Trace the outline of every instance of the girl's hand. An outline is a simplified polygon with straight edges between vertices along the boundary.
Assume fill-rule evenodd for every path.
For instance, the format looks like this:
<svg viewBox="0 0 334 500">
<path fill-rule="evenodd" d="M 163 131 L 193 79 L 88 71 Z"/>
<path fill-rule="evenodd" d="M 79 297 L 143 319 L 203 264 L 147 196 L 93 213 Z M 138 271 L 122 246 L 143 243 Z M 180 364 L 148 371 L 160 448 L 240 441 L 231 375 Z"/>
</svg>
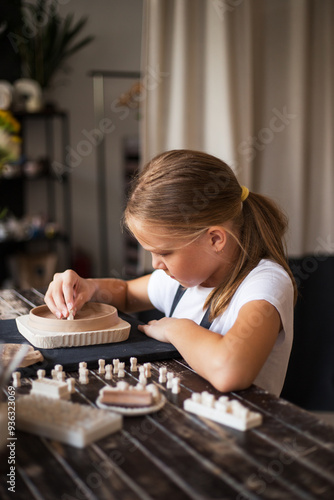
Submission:
<svg viewBox="0 0 334 500">
<path fill-rule="evenodd" d="M 189 320 L 165 317 L 159 320 L 151 320 L 148 324 L 144 325 L 138 325 L 138 329 L 144 333 L 148 336 L 162 342 L 173 343 L 172 340 L 173 335 L 182 333 L 179 330 L 183 328 L 187 328 L 188 323 L 194 323 Z"/>
<path fill-rule="evenodd" d="M 174 322 L 176 318 L 163 318 L 159 320 L 153 320 L 149 322 L 145 325 L 138 325 L 138 329 L 144 333 L 148 336 L 162 342 L 170 343 L 170 340 L 168 339 L 167 328 L 169 324 Z"/>
<path fill-rule="evenodd" d="M 68 270 L 63 273 L 56 273 L 53 280 L 49 285 L 48 289 L 45 295 L 45 302 L 52 313 L 56 315 L 57 318 L 67 318 L 71 310 L 75 314 L 85 303 L 91 299 L 95 291 L 95 285 L 91 280 L 83 279 L 75 272 L 71 270 Z"/>
</svg>

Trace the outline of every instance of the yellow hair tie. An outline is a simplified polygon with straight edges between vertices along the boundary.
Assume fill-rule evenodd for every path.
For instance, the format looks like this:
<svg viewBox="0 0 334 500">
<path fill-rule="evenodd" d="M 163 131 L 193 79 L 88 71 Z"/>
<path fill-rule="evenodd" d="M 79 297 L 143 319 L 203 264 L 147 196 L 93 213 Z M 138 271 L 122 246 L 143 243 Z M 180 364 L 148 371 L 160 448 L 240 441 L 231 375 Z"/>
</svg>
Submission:
<svg viewBox="0 0 334 500">
<path fill-rule="evenodd" d="M 241 186 L 242 191 L 241 196 L 241 201 L 244 202 L 247 198 L 249 194 L 249 189 L 247 187 L 243 186 Z"/>
</svg>

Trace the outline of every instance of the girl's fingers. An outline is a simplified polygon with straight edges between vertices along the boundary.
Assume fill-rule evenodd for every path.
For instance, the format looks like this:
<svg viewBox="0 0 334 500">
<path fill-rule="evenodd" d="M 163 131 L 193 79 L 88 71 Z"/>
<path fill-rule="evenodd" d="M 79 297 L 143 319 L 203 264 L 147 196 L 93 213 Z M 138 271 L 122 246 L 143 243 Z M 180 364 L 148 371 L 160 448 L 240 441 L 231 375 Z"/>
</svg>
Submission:
<svg viewBox="0 0 334 500">
<path fill-rule="evenodd" d="M 59 312 L 57 307 L 51 295 L 47 292 L 44 299 L 46 304 L 52 313 L 58 317 L 57 314 L 57 312 L 59 316 Z"/>
<path fill-rule="evenodd" d="M 78 275 L 72 271 L 65 271 L 63 274 L 56 273 L 53 280 L 49 286 L 45 297 L 45 301 L 51 311 L 57 318 L 68 317 L 69 311 L 68 304 L 72 304 L 72 310 L 74 306 L 74 290 Z"/>
<path fill-rule="evenodd" d="M 142 332 L 146 334 L 147 330 L 147 326 L 149 325 L 140 324 L 139 326 L 138 324 L 138 330 L 140 330 Z"/>
<path fill-rule="evenodd" d="M 63 287 L 62 291 L 63 293 L 64 303 L 63 316 L 66 317 L 68 316 L 69 312 L 74 310 L 75 296 L 74 298 L 75 289 L 75 285 L 68 284 L 64 284 Z"/>
<path fill-rule="evenodd" d="M 49 286 L 49 288 L 46 295 L 45 296 L 45 301 L 47 305 L 53 314 L 55 314 L 58 319 L 62 318 L 64 313 L 66 309 L 67 310 L 66 306 L 62 292 L 59 292 L 54 285 L 53 281 Z"/>
<path fill-rule="evenodd" d="M 53 314 L 55 314 L 57 318 L 67 318 L 72 310 L 74 316 L 91 297 L 94 290 L 94 286 L 90 285 L 88 280 L 82 278 L 75 272 L 71 270 L 68 270 L 64 272 L 55 274 L 52 282 L 51 282 L 45 295 L 45 302 Z"/>
</svg>

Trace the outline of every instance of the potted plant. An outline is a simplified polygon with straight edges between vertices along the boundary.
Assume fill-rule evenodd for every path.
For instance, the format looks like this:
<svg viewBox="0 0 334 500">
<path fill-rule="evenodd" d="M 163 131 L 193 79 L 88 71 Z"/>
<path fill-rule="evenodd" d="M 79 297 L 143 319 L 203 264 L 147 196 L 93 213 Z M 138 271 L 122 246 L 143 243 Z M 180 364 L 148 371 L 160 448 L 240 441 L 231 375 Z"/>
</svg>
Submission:
<svg viewBox="0 0 334 500">
<path fill-rule="evenodd" d="M 59 69 L 64 69 L 65 64 L 70 57 L 87 45 L 95 38 L 90 35 L 84 36 L 78 39 L 78 37 L 85 26 L 87 22 L 88 17 L 82 17 L 75 21 L 73 14 L 68 14 L 64 17 L 61 17 L 58 11 L 58 0 L 36 0 L 35 3 L 25 2 L 22 5 L 22 23 L 19 32 L 15 33 L 12 39 L 12 43 L 20 53 L 22 65 L 22 76 L 38 82 L 41 88 L 45 89 L 49 87 L 55 75 Z"/>
</svg>

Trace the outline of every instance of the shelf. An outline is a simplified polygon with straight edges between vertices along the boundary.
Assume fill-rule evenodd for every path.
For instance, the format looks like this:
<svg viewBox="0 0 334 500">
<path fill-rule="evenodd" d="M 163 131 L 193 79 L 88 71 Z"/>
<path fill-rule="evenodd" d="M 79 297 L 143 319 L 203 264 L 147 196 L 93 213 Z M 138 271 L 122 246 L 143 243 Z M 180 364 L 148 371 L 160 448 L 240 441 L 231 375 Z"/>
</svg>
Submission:
<svg viewBox="0 0 334 500">
<path fill-rule="evenodd" d="M 8 183 L 8 184 L 17 182 L 21 181 L 26 182 L 32 182 L 42 180 L 48 180 L 61 182 L 69 177 L 67 173 L 60 175 L 55 175 L 52 171 L 50 172 L 45 172 L 40 174 L 34 175 L 28 175 L 23 172 L 18 175 L 14 175 L 11 177 L 7 177 L 3 175 L 0 175 L 0 182 L 3 183 Z"/>
<path fill-rule="evenodd" d="M 28 118 L 37 119 L 51 118 L 58 117 L 63 117 L 63 118 L 67 117 L 67 113 L 66 112 L 62 110 L 50 109 L 51 110 L 46 109 L 41 111 L 35 112 L 14 111 L 13 113 L 16 118 L 20 120 L 21 119 L 30 119 Z"/>
<path fill-rule="evenodd" d="M 30 254 L 38 253 L 38 249 L 44 248 L 49 252 L 54 252 L 63 260 L 60 264 L 61 268 L 69 267 L 71 259 L 71 221 L 70 178 L 67 170 L 61 175 L 56 175 L 52 168 L 52 161 L 59 159 L 66 167 L 66 146 L 70 143 L 68 117 L 65 111 L 57 109 L 46 109 L 39 112 L 31 113 L 16 111 L 13 116 L 21 123 L 22 151 L 22 161 L 17 173 L 11 177 L 0 176 L 0 191 L 1 209 L 8 208 L 8 213 L 16 218 L 12 220 L 13 225 L 17 224 L 15 232 L 10 230 L 10 226 L 4 226 L 4 220 L 0 221 L 2 225 L 2 240 L 0 240 L 0 253 L 1 257 L 0 272 L 0 284 L 12 274 L 6 263 L 8 259 L 19 253 Z M 34 226 L 29 224 L 30 218 L 40 217 L 43 224 Z M 23 224 L 25 219 L 28 219 L 27 225 Z M 56 232 L 52 233 L 52 223 Z M 51 232 L 47 232 L 49 223 Z M 46 227 L 47 235 L 43 232 Z"/>
<path fill-rule="evenodd" d="M 0 240 L 0 245 L 7 244 L 12 245 L 14 244 L 41 243 L 41 242 L 45 243 L 57 241 L 68 241 L 68 237 L 69 236 L 64 233 L 61 232 L 57 233 L 52 236 L 34 236 L 30 238 L 29 237 L 20 239 L 13 237 L 11 237 Z"/>
</svg>

